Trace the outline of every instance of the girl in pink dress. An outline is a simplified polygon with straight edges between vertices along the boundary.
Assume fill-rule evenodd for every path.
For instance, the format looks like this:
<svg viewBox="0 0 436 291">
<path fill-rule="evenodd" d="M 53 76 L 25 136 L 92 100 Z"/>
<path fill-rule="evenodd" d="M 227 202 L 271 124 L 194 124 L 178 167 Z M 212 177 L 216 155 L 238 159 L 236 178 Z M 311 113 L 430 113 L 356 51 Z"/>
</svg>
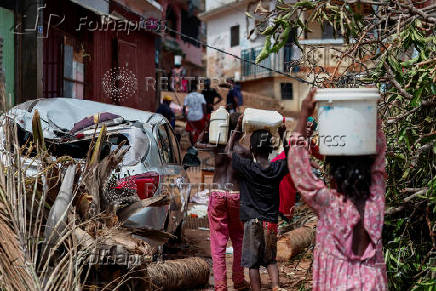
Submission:
<svg viewBox="0 0 436 291">
<path fill-rule="evenodd" d="M 323 181 L 315 177 L 312 173 L 309 157 L 305 143 L 305 128 L 306 118 L 313 113 L 315 102 L 313 98 L 316 90 L 312 90 L 303 102 L 299 124 L 291 139 L 292 144 L 288 158 L 289 169 L 293 180 L 297 189 L 301 194 L 305 202 L 311 206 L 318 214 L 318 221 L 313 263 L 313 290 L 387 290 L 386 268 L 383 256 L 382 245 L 382 229 L 384 221 L 385 185 L 385 160 L 386 142 L 379 119 L 377 126 L 377 156 L 343 157 L 328 157 L 325 163 L 329 165 L 332 182 L 332 189 L 325 185 Z"/>
</svg>

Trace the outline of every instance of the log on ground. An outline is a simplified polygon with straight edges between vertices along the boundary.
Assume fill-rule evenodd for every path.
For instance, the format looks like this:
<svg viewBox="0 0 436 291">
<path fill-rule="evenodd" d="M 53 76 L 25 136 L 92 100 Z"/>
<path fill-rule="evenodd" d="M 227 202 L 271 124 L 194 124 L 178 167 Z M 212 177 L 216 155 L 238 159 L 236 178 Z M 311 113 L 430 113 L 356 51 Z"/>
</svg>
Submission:
<svg viewBox="0 0 436 291">
<path fill-rule="evenodd" d="M 315 231 L 313 227 L 309 226 L 304 226 L 294 230 L 284 233 L 279 239 L 277 243 L 277 261 L 288 261 L 294 256 L 302 251 L 306 248 L 310 246 L 314 238 Z"/>
<path fill-rule="evenodd" d="M 162 290 L 184 290 L 201 286 L 207 284 L 209 280 L 210 266 L 205 260 L 197 257 L 192 258 L 172 260 L 150 264 L 147 267 L 147 271 L 149 278 L 153 284 L 162 288 Z"/>
</svg>

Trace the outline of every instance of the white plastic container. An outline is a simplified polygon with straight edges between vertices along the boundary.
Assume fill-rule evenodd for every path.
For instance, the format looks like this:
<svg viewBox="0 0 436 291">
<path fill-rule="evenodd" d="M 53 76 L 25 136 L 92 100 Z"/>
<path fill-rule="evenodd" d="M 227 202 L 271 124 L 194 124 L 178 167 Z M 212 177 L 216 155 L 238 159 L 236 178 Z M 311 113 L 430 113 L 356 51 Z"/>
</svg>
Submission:
<svg viewBox="0 0 436 291">
<path fill-rule="evenodd" d="M 209 130 L 209 144 L 219 144 L 224 145 L 227 143 L 229 126 L 229 114 L 224 106 L 220 106 L 217 110 L 212 112 L 210 121 Z"/>
<path fill-rule="evenodd" d="M 318 89 L 314 99 L 318 102 L 318 116 L 319 148 L 321 154 L 328 156 L 345 156 L 368 155 L 376 153 L 376 135 L 377 113 L 377 102 L 380 97 L 378 89 L 374 88 L 334 88 L 330 89 Z"/>
<path fill-rule="evenodd" d="M 281 114 L 276 111 L 260 110 L 261 109 L 246 108 L 244 112 L 243 122 L 242 126 L 243 130 L 246 134 L 261 129 L 265 129 L 269 130 L 272 134 L 276 133 L 278 128 L 285 120 Z"/>
</svg>

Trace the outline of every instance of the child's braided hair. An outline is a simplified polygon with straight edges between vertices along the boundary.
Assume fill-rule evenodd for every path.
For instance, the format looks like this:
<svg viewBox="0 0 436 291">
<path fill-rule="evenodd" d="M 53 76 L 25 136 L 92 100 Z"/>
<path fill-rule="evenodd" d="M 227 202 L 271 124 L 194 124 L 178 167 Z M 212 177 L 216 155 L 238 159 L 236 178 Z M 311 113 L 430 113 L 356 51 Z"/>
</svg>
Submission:
<svg viewBox="0 0 436 291">
<path fill-rule="evenodd" d="M 336 186 L 336 190 L 347 198 L 354 200 L 359 200 L 363 199 L 365 200 L 369 197 L 371 181 L 371 167 L 374 161 L 374 156 L 330 156 L 326 158 L 326 164 L 329 165 L 329 171 L 330 175 L 333 179 Z"/>
</svg>

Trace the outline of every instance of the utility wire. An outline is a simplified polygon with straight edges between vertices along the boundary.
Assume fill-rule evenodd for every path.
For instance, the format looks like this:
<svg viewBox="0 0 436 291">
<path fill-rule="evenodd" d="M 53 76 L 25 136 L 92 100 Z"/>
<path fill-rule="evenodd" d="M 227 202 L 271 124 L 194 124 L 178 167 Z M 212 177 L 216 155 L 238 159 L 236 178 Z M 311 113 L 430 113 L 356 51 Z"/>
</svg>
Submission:
<svg viewBox="0 0 436 291">
<path fill-rule="evenodd" d="M 295 80 L 299 82 L 311 85 L 313 85 L 313 83 L 307 81 L 299 77 L 296 77 L 286 73 L 276 70 L 273 69 L 254 62 L 253 61 L 244 59 L 236 55 L 219 48 L 215 47 L 212 46 L 199 40 L 172 29 L 167 26 L 165 28 L 169 31 L 191 40 L 205 47 L 213 49 L 221 53 L 232 56 L 232 57 L 241 61 L 247 63 L 257 66 L 266 70 L 270 72 L 274 72 L 284 76 Z"/>
</svg>

